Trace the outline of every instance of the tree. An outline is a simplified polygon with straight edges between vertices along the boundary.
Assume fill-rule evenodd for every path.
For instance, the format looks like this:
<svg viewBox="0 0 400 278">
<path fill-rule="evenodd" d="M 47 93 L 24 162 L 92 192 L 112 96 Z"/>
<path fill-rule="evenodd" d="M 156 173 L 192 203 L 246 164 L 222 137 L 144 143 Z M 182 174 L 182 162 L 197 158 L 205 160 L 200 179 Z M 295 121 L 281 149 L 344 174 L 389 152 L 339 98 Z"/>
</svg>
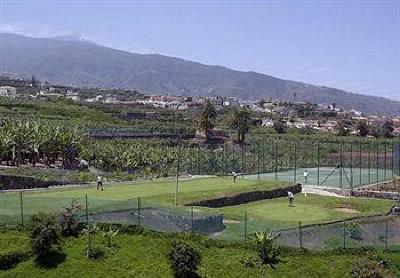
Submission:
<svg viewBox="0 0 400 278">
<path fill-rule="evenodd" d="M 394 129 L 392 120 L 388 120 L 384 123 L 383 128 L 383 136 L 386 138 L 390 138 L 394 135 L 393 134 Z"/>
<path fill-rule="evenodd" d="M 263 98 L 257 103 L 260 108 L 264 108 L 264 105 L 268 102 Z"/>
<path fill-rule="evenodd" d="M 243 108 L 235 110 L 232 116 L 230 124 L 231 128 L 236 129 L 237 131 L 237 138 L 239 143 L 243 143 L 245 141 L 245 137 L 248 132 L 249 132 L 251 119 L 250 118 L 250 113 L 248 109 L 246 108 Z"/>
<path fill-rule="evenodd" d="M 37 82 L 35 77 L 36 76 L 32 75 L 31 80 L 31 85 L 32 87 L 36 87 L 37 86 Z"/>
<path fill-rule="evenodd" d="M 280 120 L 276 120 L 275 122 L 274 120 L 273 127 L 278 134 L 282 134 L 286 132 L 286 128 L 285 124 L 281 121 Z"/>
<path fill-rule="evenodd" d="M 337 135 L 340 136 L 347 136 L 349 134 L 349 130 L 346 128 L 345 123 L 344 121 L 339 121 L 341 122 L 338 122 L 336 127 Z"/>
<path fill-rule="evenodd" d="M 365 137 L 369 134 L 369 130 L 368 126 L 365 121 L 361 121 L 358 123 L 357 130 L 358 128 L 358 133 L 360 137 Z"/>
<path fill-rule="evenodd" d="M 206 139 L 208 142 L 209 138 L 209 130 L 213 129 L 215 125 L 215 120 L 217 116 L 217 113 L 213 104 L 207 99 L 205 102 L 204 108 L 199 117 L 198 122 L 198 126 L 199 130 L 204 131 L 206 136 Z"/>
</svg>

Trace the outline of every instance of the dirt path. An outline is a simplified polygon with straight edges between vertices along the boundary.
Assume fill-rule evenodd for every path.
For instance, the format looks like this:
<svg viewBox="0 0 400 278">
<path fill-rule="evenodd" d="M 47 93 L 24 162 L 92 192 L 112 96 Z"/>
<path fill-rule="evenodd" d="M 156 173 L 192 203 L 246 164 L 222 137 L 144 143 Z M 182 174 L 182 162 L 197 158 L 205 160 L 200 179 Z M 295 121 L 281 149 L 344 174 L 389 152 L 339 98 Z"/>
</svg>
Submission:
<svg viewBox="0 0 400 278">
<path fill-rule="evenodd" d="M 302 193 L 307 194 L 313 194 L 323 196 L 334 197 L 343 198 L 347 198 L 347 197 L 339 195 L 335 193 L 330 192 L 320 189 L 311 188 L 303 187 L 302 189 Z"/>
</svg>

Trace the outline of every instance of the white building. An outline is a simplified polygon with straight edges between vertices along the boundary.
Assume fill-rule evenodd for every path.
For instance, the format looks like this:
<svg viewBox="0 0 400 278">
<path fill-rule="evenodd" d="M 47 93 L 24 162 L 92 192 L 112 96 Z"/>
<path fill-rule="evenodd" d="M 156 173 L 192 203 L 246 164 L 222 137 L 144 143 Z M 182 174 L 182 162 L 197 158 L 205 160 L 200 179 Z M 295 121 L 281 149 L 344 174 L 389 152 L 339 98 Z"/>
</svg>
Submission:
<svg viewBox="0 0 400 278">
<path fill-rule="evenodd" d="M 262 126 L 265 127 L 272 127 L 274 123 L 272 119 L 264 118 L 262 120 Z"/>
<path fill-rule="evenodd" d="M 0 96 L 4 97 L 15 98 L 16 96 L 16 88 L 9 86 L 4 86 L 0 87 Z"/>
</svg>

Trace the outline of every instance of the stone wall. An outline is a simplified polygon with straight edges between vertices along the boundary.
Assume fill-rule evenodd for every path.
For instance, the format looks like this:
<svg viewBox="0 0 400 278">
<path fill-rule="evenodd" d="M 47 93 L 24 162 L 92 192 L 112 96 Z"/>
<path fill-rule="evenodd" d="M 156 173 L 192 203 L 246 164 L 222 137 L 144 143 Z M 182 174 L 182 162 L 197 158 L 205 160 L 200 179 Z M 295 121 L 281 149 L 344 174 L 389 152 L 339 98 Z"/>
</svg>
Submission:
<svg viewBox="0 0 400 278">
<path fill-rule="evenodd" d="M 326 191 L 330 192 L 335 193 L 342 196 L 351 197 L 375 198 L 380 199 L 388 199 L 392 200 L 397 198 L 398 196 L 398 192 L 378 191 L 362 189 L 358 189 L 354 190 L 353 191 L 352 193 L 350 189 L 335 189 L 331 188 L 333 189 L 323 189 Z"/>
<path fill-rule="evenodd" d="M 57 181 L 42 181 L 36 178 L 28 176 L 5 175 L 0 175 L 0 190 L 9 190 L 22 189 L 43 188 L 47 188 L 50 186 L 60 185 L 71 184 L 71 182 Z M 76 184 L 76 182 L 73 183 Z"/>
</svg>

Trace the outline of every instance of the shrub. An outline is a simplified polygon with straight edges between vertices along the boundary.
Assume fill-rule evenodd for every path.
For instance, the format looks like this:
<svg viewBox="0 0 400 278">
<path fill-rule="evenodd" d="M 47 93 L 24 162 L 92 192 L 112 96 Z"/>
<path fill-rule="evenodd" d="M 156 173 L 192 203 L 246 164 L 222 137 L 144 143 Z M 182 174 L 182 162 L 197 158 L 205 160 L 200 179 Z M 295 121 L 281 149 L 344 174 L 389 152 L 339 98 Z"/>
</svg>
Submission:
<svg viewBox="0 0 400 278">
<path fill-rule="evenodd" d="M 250 255 L 244 255 L 240 260 L 240 261 L 244 267 L 248 268 L 252 268 L 256 266 L 256 261 L 254 257 Z"/>
<path fill-rule="evenodd" d="M 57 218 L 56 214 L 52 213 L 45 213 L 41 212 L 31 216 L 29 224 L 29 228 L 32 233 L 34 233 L 39 230 L 44 226 L 42 225 L 48 225 L 52 226 L 57 227 Z"/>
<path fill-rule="evenodd" d="M 279 234 L 275 235 L 267 230 L 264 231 L 259 233 L 255 232 L 255 243 L 257 246 L 257 251 L 259 259 L 260 264 L 263 265 L 268 265 L 272 268 L 275 268 L 275 265 L 279 263 L 281 261 L 279 257 L 280 253 L 280 248 L 275 246 L 274 242 L 279 236 Z"/>
<path fill-rule="evenodd" d="M 379 278 L 383 277 L 382 272 L 382 270 L 377 262 L 367 258 L 362 258 L 355 262 L 355 263 L 352 267 L 350 273 L 353 277 L 358 278 Z"/>
<path fill-rule="evenodd" d="M 62 234 L 65 236 L 76 236 L 80 233 L 81 229 L 80 222 L 80 210 L 81 206 L 78 202 L 73 200 L 70 204 L 70 205 L 65 207 L 61 214 L 59 218 L 59 222 L 61 227 Z"/>
<path fill-rule="evenodd" d="M 91 254 L 93 249 L 92 246 L 92 236 L 93 236 L 97 233 L 98 229 L 97 224 L 95 223 L 89 222 L 87 227 L 84 230 L 83 228 L 83 233 L 87 236 L 88 240 L 87 253 L 87 258 L 90 259 L 92 255 Z"/>
<path fill-rule="evenodd" d="M 350 236 L 348 236 L 352 239 L 359 241 L 360 241 L 364 238 L 362 238 L 361 228 L 360 230 L 360 225 L 356 223 L 351 223 L 348 225 L 348 229 Z"/>
<path fill-rule="evenodd" d="M 111 247 L 116 245 L 113 242 L 114 237 L 116 237 L 119 232 L 119 230 L 113 230 L 111 226 L 110 225 L 108 230 L 103 230 L 103 232 L 102 234 L 105 239 L 107 243 L 107 247 Z"/>
<path fill-rule="evenodd" d="M 28 256 L 26 253 L 17 252 L 15 253 L 5 254 L 1 254 L 0 257 L 0 270 L 7 270 L 15 267 L 16 265 L 25 260 L 29 257 Z"/>
<path fill-rule="evenodd" d="M 105 251 L 99 247 L 95 247 L 88 250 L 88 259 L 93 260 L 97 260 L 102 259 L 105 255 Z"/>
<path fill-rule="evenodd" d="M 175 277 L 182 278 L 198 277 L 198 274 L 196 272 L 200 263 L 201 259 L 200 255 L 196 249 L 190 245 L 184 242 L 175 242 L 172 246 L 169 255 L 170 267 L 174 273 Z"/>
<path fill-rule="evenodd" d="M 54 214 L 45 214 L 41 213 L 33 216 L 31 221 L 32 225 L 31 238 L 31 246 L 32 254 L 34 255 L 37 262 L 40 263 L 45 260 L 48 255 L 57 249 L 59 242 L 60 242 L 59 233 L 56 223 L 56 218 Z"/>
</svg>

